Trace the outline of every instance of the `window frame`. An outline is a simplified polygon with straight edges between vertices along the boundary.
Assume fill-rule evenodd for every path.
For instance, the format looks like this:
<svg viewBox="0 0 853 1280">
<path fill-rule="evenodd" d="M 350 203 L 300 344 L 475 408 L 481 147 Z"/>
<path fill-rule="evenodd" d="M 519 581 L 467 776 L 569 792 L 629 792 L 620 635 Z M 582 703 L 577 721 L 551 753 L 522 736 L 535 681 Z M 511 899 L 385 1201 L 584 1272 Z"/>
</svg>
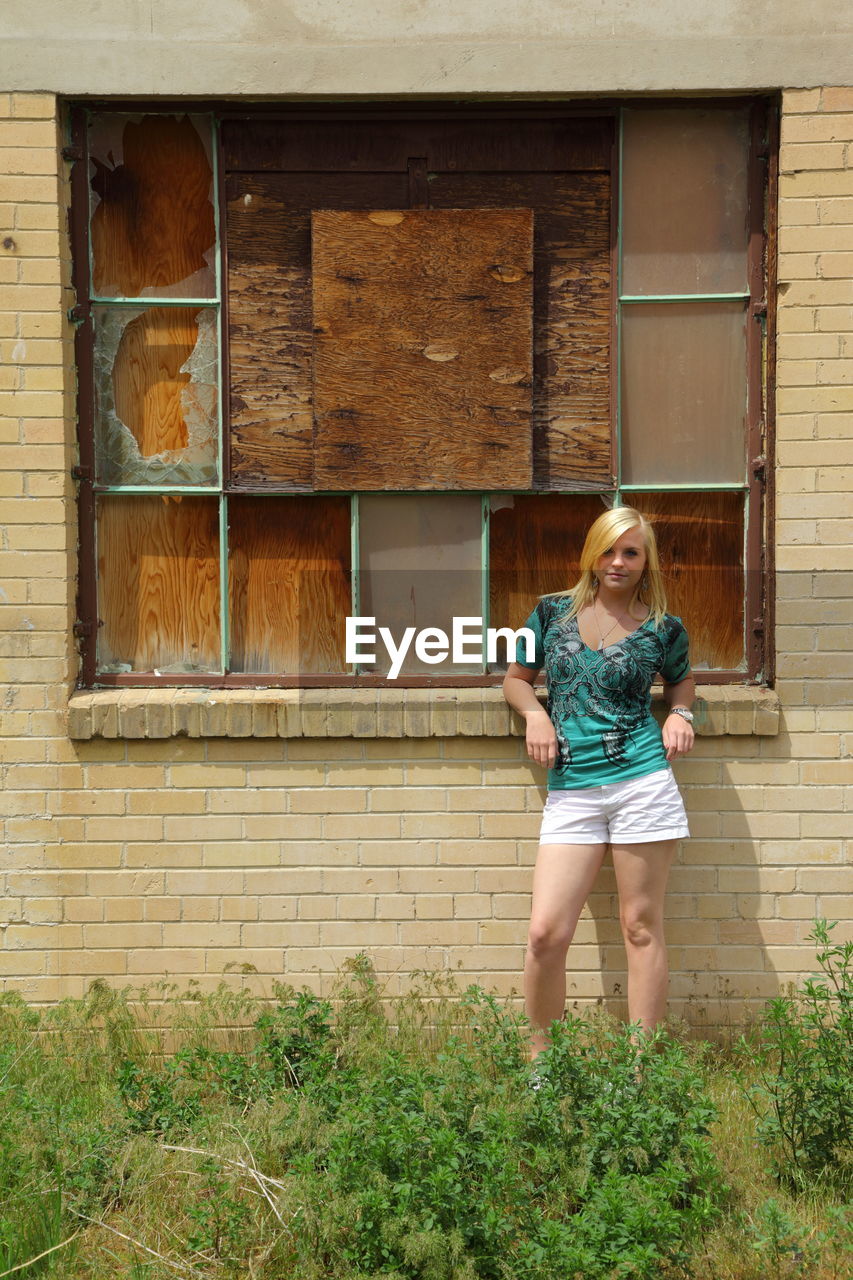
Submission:
<svg viewBox="0 0 853 1280">
<path fill-rule="evenodd" d="M 76 326 L 77 400 L 79 463 L 71 471 L 79 486 L 79 569 L 75 634 L 81 652 L 78 688 L 254 688 L 489 687 L 502 683 L 501 673 L 470 675 L 402 675 L 395 680 L 372 674 L 149 673 L 97 673 L 97 562 L 95 520 L 97 495 L 116 488 L 95 484 L 95 416 L 93 299 L 90 280 L 88 121 L 89 113 L 210 115 L 214 153 L 214 190 L 217 233 L 217 296 L 207 304 L 219 308 L 220 473 L 217 488 L 193 487 L 192 491 L 218 498 L 220 514 L 220 549 L 224 551 L 229 490 L 229 387 L 228 246 L 224 233 L 226 201 L 221 124 L 227 120 L 265 119 L 298 122 L 358 117 L 379 123 L 393 119 L 433 117 L 514 121 L 558 116 L 575 119 L 613 115 L 616 125 L 611 170 L 611 465 L 616 485 L 593 490 L 622 501 L 639 492 L 734 490 L 744 493 L 744 620 L 746 668 L 697 672 L 703 684 L 772 684 L 773 675 L 772 623 L 773 491 L 772 487 L 775 336 L 776 195 L 778 178 L 778 103 L 766 95 L 728 98 L 594 99 L 580 107 L 574 103 L 469 105 L 444 107 L 437 103 L 291 105 L 279 103 L 240 108 L 216 100 L 111 100 L 69 104 L 70 145 L 64 155 L 72 161 L 69 223 L 72 251 L 72 283 L 78 301 L 69 314 Z M 743 484 L 622 485 L 620 473 L 621 312 L 626 302 L 621 290 L 621 110 L 706 109 L 750 108 L 749 212 L 747 331 L 746 477 Z M 227 563 L 220 565 L 223 661 L 225 656 L 228 616 Z M 569 496 L 592 491 L 574 488 L 547 492 Z M 357 568 L 353 564 L 353 600 L 358 599 Z M 254 492 L 240 486 L 233 496 Z M 165 490 L 152 485 L 146 492 L 160 493 Z M 713 296 L 698 294 L 696 300 L 712 300 Z"/>
</svg>

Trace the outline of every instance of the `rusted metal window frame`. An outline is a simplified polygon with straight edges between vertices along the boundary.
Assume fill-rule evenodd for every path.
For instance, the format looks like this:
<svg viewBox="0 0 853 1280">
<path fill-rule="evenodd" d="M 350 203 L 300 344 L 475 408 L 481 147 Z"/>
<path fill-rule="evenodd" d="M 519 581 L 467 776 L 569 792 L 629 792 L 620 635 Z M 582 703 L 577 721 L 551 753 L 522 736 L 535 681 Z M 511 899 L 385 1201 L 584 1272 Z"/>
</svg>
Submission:
<svg viewBox="0 0 853 1280">
<path fill-rule="evenodd" d="M 87 119 L 90 112 L 211 114 L 216 161 L 216 226 L 224 226 L 225 180 L 219 125 L 222 120 L 260 117 L 314 120 L 358 111 L 361 118 L 377 120 L 428 115 L 515 120 L 558 111 L 574 118 L 619 114 L 621 107 L 662 109 L 750 107 L 750 134 L 747 371 L 747 442 L 749 473 L 743 486 L 651 485 L 601 488 L 618 500 L 634 491 L 706 491 L 716 487 L 741 488 L 746 500 L 745 592 L 745 670 L 702 671 L 699 678 L 706 684 L 770 683 L 773 679 L 771 574 L 773 498 L 772 488 L 775 333 L 776 192 L 778 177 L 778 103 L 763 96 L 725 99 L 595 100 L 582 107 L 549 103 L 547 108 L 524 104 L 447 109 L 431 103 L 364 107 L 259 105 L 237 111 L 232 104 L 179 100 L 143 102 L 105 101 L 70 104 L 71 205 L 72 282 L 78 300 L 70 315 L 76 324 L 75 350 L 78 374 L 77 402 L 79 461 L 72 472 L 79 485 L 79 570 L 75 632 L 81 653 L 80 688 L 183 686 L 211 688 L 280 687 L 488 687 L 501 683 L 501 674 L 387 677 L 365 674 L 170 674 L 97 672 L 97 572 L 95 526 L 96 495 L 112 488 L 95 484 L 94 411 L 94 340 L 89 260 Z M 229 451 L 224 445 L 228 430 L 228 287 L 227 236 L 219 235 L 217 266 L 220 327 L 220 469 L 218 490 L 194 490 L 219 496 L 221 647 L 224 670 L 228 648 L 227 505 L 230 490 Z M 611 294 L 612 369 L 611 448 L 616 473 L 621 363 L 618 341 L 620 241 L 618 137 L 612 161 Z M 486 614 L 488 609 L 486 528 L 482 578 Z M 354 604 L 357 613 L 358 579 L 355 573 Z M 353 548 L 357 546 L 357 522 L 353 520 Z M 177 492 L 151 486 L 150 493 Z M 564 490 L 567 497 L 586 490 Z M 489 494 L 482 494 L 485 511 Z"/>
</svg>

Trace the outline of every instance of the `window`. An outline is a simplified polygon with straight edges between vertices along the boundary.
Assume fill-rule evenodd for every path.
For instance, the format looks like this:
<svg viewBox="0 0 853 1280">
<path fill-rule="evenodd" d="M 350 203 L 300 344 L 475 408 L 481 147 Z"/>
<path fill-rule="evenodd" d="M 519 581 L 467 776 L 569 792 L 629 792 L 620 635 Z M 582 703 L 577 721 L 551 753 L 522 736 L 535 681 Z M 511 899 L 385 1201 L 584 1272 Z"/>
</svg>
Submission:
<svg viewBox="0 0 853 1280">
<path fill-rule="evenodd" d="M 744 681 L 762 673 L 764 382 L 768 109 L 760 101 L 564 108 L 359 108 L 280 112 L 75 109 L 73 190 L 79 374 L 81 551 L 79 618 L 84 684 L 333 684 L 383 680 L 390 659 L 347 665 L 344 642 L 346 616 L 369 615 L 398 635 L 408 626 L 449 628 L 452 616 L 481 617 L 484 627 L 519 626 L 539 595 L 570 582 L 585 529 L 606 504 L 629 502 L 655 518 L 673 610 L 686 618 L 702 678 Z M 439 667 L 411 653 L 402 667 L 402 681 L 492 683 L 501 665 L 446 661 Z"/>
</svg>

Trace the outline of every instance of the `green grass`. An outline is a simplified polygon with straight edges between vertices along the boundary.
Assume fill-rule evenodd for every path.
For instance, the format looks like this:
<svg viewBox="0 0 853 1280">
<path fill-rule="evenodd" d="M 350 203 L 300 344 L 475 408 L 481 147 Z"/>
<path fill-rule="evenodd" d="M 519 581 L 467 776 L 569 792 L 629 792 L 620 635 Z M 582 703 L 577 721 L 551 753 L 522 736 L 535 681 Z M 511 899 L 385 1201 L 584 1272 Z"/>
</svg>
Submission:
<svg viewBox="0 0 853 1280">
<path fill-rule="evenodd" d="M 12 995 L 0 999 L 0 1275 L 61 1277 L 69 1280 L 162 1280 L 179 1275 L 267 1280 L 481 1280 L 848 1280 L 853 1273 L 850 1153 L 836 1145 L 823 1167 L 791 1181 L 779 1176 L 783 1153 L 750 1086 L 767 1083 L 769 1066 L 755 1046 L 725 1055 L 713 1046 L 662 1033 L 646 1050 L 639 1081 L 631 1032 L 601 1015 L 557 1025 L 538 1088 L 531 1088 L 523 1018 L 479 988 L 459 991 L 452 979 L 424 976 L 407 997 L 389 1002 L 363 957 L 345 969 L 331 1001 L 279 987 L 271 1003 L 223 989 L 208 997 L 160 989 L 141 997 L 95 985 L 86 998 L 38 1013 Z"/>
</svg>

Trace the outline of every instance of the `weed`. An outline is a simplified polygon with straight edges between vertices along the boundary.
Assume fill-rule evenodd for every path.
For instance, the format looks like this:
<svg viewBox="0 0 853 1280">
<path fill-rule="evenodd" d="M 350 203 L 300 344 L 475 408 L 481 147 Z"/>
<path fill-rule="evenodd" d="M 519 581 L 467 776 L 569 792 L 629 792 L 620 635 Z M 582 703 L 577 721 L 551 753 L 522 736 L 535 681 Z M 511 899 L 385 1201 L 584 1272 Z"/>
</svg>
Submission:
<svg viewBox="0 0 853 1280">
<path fill-rule="evenodd" d="M 800 991 L 778 997 L 769 1003 L 754 1043 L 740 1042 L 744 1060 L 759 1070 L 759 1081 L 745 1087 L 756 1114 L 759 1139 L 769 1148 L 775 1176 L 783 1183 L 804 1188 L 817 1175 L 849 1181 L 853 1178 L 853 941 L 833 945 L 830 934 L 837 924 L 818 919 L 809 938 L 818 944 L 817 958 L 822 974 L 806 980 Z"/>
</svg>

